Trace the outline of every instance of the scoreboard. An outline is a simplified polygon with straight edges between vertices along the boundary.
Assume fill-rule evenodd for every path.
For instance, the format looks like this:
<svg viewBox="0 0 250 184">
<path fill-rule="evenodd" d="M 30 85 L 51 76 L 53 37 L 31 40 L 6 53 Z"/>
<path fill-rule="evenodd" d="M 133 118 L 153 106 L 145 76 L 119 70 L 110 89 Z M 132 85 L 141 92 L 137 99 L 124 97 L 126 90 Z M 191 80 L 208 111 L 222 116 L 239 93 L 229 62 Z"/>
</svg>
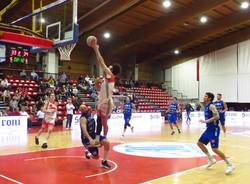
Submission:
<svg viewBox="0 0 250 184">
<path fill-rule="evenodd" d="M 24 64 L 28 64 L 29 52 L 26 48 L 20 47 L 11 46 L 7 46 L 7 50 L 6 48 L 7 53 L 6 54 L 8 62 L 13 63 Z"/>
<path fill-rule="evenodd" d="M 24 64 L 28 64 L 28 62 L 30 54 L 29 49 L 26 47 L 21 46 L 13 44 L 4 44 L 0 43 L 0 63 L 2 62 L 7 63 L 5 62 L 9 63 Z"/>
</svg>

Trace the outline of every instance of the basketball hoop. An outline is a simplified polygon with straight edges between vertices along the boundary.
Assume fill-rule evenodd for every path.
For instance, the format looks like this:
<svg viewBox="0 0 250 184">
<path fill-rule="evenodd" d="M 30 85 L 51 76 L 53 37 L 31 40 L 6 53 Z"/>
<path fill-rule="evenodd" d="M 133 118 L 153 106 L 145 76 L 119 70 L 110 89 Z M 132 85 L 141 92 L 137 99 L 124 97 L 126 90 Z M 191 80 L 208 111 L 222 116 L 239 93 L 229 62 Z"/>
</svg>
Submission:
<svg viewBox="0 0 250 184">
<path fill-rule="evenodd" d="M 58 47 L 58 51 L 60 52 L 60 60 L 70 61 L 71 59 L 70 57 L 71 53 L 73 50 L 76 44 L 77 43 L 72 43 L 74 44 L 70 44 L 60 47 Z"/>
</svg>

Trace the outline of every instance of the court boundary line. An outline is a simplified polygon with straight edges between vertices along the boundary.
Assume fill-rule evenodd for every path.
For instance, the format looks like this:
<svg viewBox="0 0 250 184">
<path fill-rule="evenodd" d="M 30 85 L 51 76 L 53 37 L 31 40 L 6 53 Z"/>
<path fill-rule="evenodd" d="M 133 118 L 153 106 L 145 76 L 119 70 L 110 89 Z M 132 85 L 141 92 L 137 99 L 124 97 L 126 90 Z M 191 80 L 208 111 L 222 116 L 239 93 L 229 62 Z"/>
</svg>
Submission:
<svg viewBox="0 0 250 184">
<path fill-rule="evenodd" d="M 8 177 L 4 175 L 0 175 L 0 177 L 4 178 L 5 179 L 13 182 L 19 184 L 25 184 L 23 183 Z"/>
<path fill-rule="evenodd" d="M 118 168 L 118 164 L 117 166 L 116 162 L 109 160 L 107 161 L 111 162 L 115 167 L 114 168 L 108 171 L 96 174 L 85 176 L 85 178 L 88 178 L 102 175 L 110 173 L 114 171 Z"/>
<path fill-rule="evenodd" d="M 49 159 L 64 158 L 80 158 L 84 159 L 84 156 L 74 156 L 74 155 L 72 156 L 68 155 L 70 156 L 65 155 L 67 156 L 55 156 L 39 157 L 27 159 L 24 159 L 24 161 L 32 161 L 36 160 Z M 110 170 L 103 172 L 99 173 L 86 176 L 84 177 L 87 178 L 88 178 L 102 175 L 110 173 L 116 170 L 118 167 L 117 163 L 111 160 L 107 160 L 110 162 L 114 165 L 114 166 L 115 167 Z M 100 158 L 99 160 L 101 160 Z"/>
<path fill-rule="evenodd" d="M 190 171 L 201 168 L 206 166 L 208 164 L 205 164 L 203 165 L 189 169 L 179 172 L 165 176 L 164 176 L 157 178 L 147 181 L 146 181 L 140 184 L 150 184 L 155 181 L 159 180 L 173 176 L 179 176 L 184 174 Z M 216 162 L 218 163 L 222 162 L 225 160 L 220 160 L 218 161 Z"/>
</svg>

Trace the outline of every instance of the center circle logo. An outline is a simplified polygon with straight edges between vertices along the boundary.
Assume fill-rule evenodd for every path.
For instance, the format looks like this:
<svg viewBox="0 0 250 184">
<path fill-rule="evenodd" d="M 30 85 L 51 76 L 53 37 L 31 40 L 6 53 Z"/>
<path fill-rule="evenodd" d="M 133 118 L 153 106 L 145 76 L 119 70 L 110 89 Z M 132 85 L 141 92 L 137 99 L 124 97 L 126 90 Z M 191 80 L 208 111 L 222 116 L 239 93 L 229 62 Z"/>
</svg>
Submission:
<svg viewBox="0 0 250 184">
<path fill-rule="evenodd" d="M 130 143 L 117 145 L 113 147 L 113 150 L 117 152 L 129 155 L 146 157 L 165 158 L 188 158 L 199 157 L 203 157 L 205 156 L 196 144 L 188 143 L 167 142 L 140 142 L 136 143 Z"/>
</svg>

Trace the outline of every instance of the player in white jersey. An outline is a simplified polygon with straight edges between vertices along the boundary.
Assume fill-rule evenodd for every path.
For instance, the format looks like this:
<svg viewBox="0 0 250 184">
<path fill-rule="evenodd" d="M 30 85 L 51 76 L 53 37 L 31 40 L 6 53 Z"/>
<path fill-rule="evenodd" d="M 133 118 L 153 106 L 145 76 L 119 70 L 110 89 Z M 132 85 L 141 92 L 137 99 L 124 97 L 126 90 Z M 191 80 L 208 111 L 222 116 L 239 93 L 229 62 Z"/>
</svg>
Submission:
<svg viewBox="0 0 250 184">
<path fill-rule="evenodd" d="M 107 122 L 110 117 L 112 110 L 114 106 L 112 96 L 113 98 L 113 92 L 115 84 L 115 75 L 119 74 L 120 72 L 120 68 L 118 65 L 114 65 L 107 67 L 101 54 L 99 50 L 99 45 L 93 43 L 92 48 L 94 49 L 97 59 L 99 63 L 103 69 L 104 73 L 104 79 L 101 85 L 98 97 L 97 106 L 97 135 L 96 140 L 98 140 L 102 130 L 102 125 L 104 128 L 104 136 L 107 136 L 108 130 L 108 126 Z"/>
<path fill-rule="evenodd" d="M 40 135 L 46 127 L 48 130 L 47 135 L 45 141 L 42 145 L 42 148 L 47 148 L 48 146 L 48 140 L 54 128 L 57 115 L 57 102 L 55 100 L 55 94 L 53 93 L 51 93 L 49 99 L 49 101 L 46 101 L 42 109 L 42 110 L 44 113 L 45 114 L 44 119 L 42 122 L 42 125 L 38 133 L 35 137 L 35 144 L 39 145 L 39 137 Z"/>
</svg>

